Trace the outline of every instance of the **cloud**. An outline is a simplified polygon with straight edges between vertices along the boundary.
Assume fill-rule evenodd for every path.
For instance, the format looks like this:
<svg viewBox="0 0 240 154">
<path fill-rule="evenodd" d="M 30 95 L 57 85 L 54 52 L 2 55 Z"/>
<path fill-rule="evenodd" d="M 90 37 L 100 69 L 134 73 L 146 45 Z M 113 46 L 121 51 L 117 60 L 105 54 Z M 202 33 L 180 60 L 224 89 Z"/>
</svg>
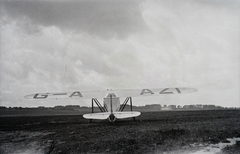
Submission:
<svg viewBox="0 0 240 154">
<path fill-rule="evenodd" d="M 57 26 L 61 28 L 84 32 L 90 33 L 99 37 L 105 38 L 118 37 L 126 37 L 130 33 L 134 33 L 140 30 L 145 26 L 141 19 L 141 14 L 140 9 L 137 5 L 142 1 L 131 1 L 131 2 L 123 0 L 119 1 L 94 1 L 60 1 L 56 3 L 55 1 L 24 1 L 26 2 L 18 1 L 2 2 L 2 9 L 4 13 L 13 18 L 27 18 L 31 20 L 33 24 L 45 26 Z"/>
<path fill-rule="evenodd" d="M 29 20 L 21 21 L 21 25 L 18 21 L 5 18 L 5 23 L 2 27 L 2 35 L 5 39 L 1 41 L 2 46 L 1 61 L 1 84 L 2 93 L 6 94 L 9 90 L 9 96 L 5 95 L 3 99 L 12 100 L 11 105 L 15 99 L 21 100 L 25 93 L 41 91 L 66 91 L 66 89 L 79 89 L 79 87 L 83 90 L 102 89 L 111 86 L 123 87 L 133 83 L 134 82 L 138 83 L 134 74 L 135 70 L 139 73 L 141 71 L 138 67 L 140 63 L 134 54 L 132 54 L 126 43 L 121 40 L 111 39 L 113 40 L 102 40 L 86 33 L 66 33 L 59 28 L 54 26 L 45 27 L 41 26 L 34 27 L 31 29 L 38 29 L 35 33 L 29 34 L 22 25 L 28 24 Z M 125 79 L 131 77 L 129 81 Z M 128 58 L 124 58 L 127 54 Z M 18 97 L 12 97 L 13 95 Z"/>
<path fill-rule="evenodd" d="M 190 95 L 172 96 L 165 96 L 160 98 L 136 99 L 139 104 L 162 102 L 161 103 L 185 104 L 189 103 L 212 104 L 227 106 L 239 106 L 239 69 L 239 18 L 236 6 L 237 2 L 215 1 L 159 1 L 149 0 L 147 1 L 110 1 L 84 1 L 72 2 L 36 1 L 14 2 L 1 1 L 1 12 L 1 69 L 1 104 L 9 106 L 38 106 L 38 104 L 23 99 L 24 95 L 36 92 L 50 92 L 80 90 L 90 90 L 112 88 L 149 88 L 185 86 L 199 88 L 198 92 Z M 53 106 L 59 104 L 66 104 L 66 102 L 41 102 L 41 105 Z M 226 105 L 228 100 L 232 103 Z"/>
</svg>

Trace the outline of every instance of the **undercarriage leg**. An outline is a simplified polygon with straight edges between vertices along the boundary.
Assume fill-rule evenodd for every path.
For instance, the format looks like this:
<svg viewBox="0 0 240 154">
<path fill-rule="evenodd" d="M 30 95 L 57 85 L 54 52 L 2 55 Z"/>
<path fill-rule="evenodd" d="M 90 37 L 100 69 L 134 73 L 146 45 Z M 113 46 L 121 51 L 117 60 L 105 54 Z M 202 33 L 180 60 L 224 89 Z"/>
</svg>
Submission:
<svg viewBox="0 0 240 154">
<path fill-rule="evenodd" d="M 94 99 L 92 99 L 92 113 L 94 113 Z M 90 119 L 90 124 L 92 121 L 92 119 Z"/>
<path fill-rule="evenodd" d="M 132 97 L 130 97 L 130 102 L 131 112 L 132 110 Z M 134 122 L 135 121 L 135 117 L 133 117 Z"/>
</svg>

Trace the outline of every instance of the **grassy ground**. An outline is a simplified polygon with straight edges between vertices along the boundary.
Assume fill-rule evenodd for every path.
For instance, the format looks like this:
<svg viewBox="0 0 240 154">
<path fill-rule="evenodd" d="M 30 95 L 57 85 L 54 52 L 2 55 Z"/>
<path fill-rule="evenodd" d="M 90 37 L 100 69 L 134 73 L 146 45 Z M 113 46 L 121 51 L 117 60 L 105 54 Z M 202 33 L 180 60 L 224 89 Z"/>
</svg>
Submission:
<svg viewBox="0 0 240 154">
<path fill-rule="evenodd" d="M 240 110 L 215 110 L 213 111 L 176 111 L 154 112 L 144 112 L 135 122 L 130 119 L 122 120 L 112 124 L 107 121 L 98 121 L 96 120 L 91 123 L 87 120 L 83 119 L 81 115 L 61 116 L 46 116 L 24 117 L 0 117 L 0 153 L 7 153 L 17 149 L 11 149 L 11 146 L 20 147 L 23 145 L 36 146 L 37 144 L 39 153 L 43 152 L 52 154 L 59 153 L 158 153 L 169 152 L 177 150 L 192 149 L 197 148 L 190 146 L 194 143 L 216 143 L 224 141 L 228 138 L 236 137 L 240 135 Z M 234 145 L 236 146 L 224 148 L 223 152 L 228 153 L 236 153 L 240 146 Z"/>
</svg>

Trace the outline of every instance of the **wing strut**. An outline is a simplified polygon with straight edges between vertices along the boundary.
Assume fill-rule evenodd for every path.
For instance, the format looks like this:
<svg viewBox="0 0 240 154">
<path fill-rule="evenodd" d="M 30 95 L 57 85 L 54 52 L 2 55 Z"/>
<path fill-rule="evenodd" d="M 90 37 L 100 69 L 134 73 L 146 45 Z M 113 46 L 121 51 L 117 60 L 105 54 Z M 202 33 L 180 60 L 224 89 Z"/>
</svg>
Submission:
<svg viewBox="0 0 240 154">
<path fill-rule="evenodd" d="M 127 97 L 121 106 L 120 105 L 119 111 L 122 112 L 123 111 L 125 107 L 129 100 L 130 102 L 130 108 L 132 112 L 132 97 Z M 135 117 L 133 117 L 133 118 L 135 122 Z"/>
<path fill-rule="evenodd" d="M 92 113 L 94 113 L 94 103 L 97 105 L 101 112 L 108 112 L 106 107 L 103 107 L 96 98 L 92 98 Z M 90 122 L 92 122 L 92 119 L 90 119 Z"/>
<path fill-rule="evenodd" d="M 127 97 L 123 103 L 120 107 L 119 111 L 123 111 L 130 98 L 131 97 Z"/>
<path fill-rule="evenodd" d="M 102 112 L 107 112 L 107 109 L 101 105 L 99 101 L 95 98 L 92 99 L 92 104 L 93 104 L 94 101 L 96 105 L 97 103 L 97 105 L 101 111 Z M 94 105 L 92 105 L 92 106 L 93 106 Z M 93 114 L 93 111 L 92 112 Z"/>
</svg>

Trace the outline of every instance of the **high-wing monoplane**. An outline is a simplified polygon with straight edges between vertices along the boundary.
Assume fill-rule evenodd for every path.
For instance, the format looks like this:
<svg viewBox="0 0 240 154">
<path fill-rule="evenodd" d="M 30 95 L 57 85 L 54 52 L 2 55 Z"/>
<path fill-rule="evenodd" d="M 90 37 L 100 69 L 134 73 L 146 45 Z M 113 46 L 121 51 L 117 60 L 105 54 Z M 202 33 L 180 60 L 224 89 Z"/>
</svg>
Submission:
<svg viewBox="0 0 240 154">
<path fill-rule="evenodd" d="M 103 120 L 107 119 L 111 122 L 113 122 L 118 119 L 130 118 L 134 118 L 134 119 L 142 113 L 136 111 L 132 111 L 132 97 L 151 96 L 155 96 L 173 94 L 181 94 L 193 92 L 197 91 L 197 89 L 191 88 L 187 88 L 181 87 L 183 88 L 170 88 L 148 89 L 127 89 L 117 90 L 109 89 L 101 91 L 102 90 L 90 91 L 80 91 L 68 92 L 58 93 L 60 92 L 52 93 L 39 93 L 27 95 L 26 94 L 25 98 L 30 99 L 42 99 L 40 100 L 49 99 L 59 99 L 63 98 L 76 99 L 92 99 L 92 113 L 82 115 L 86 119 L 91 119 L 89 120 L 96 119 Z M 93 107 L 94 103 L 98 106 L 101 112 L 99 113 L 94 113 Z M 128 102 L 130 102 L 131 111 L 123 111 L 125 107 Z M 120 98 L 122 97 L 126 97 L 125 101 L 121 104 L 120 103 Z M 99 102 L 97 98 L 103 98 L 103 106 Z"/>
</svg>

